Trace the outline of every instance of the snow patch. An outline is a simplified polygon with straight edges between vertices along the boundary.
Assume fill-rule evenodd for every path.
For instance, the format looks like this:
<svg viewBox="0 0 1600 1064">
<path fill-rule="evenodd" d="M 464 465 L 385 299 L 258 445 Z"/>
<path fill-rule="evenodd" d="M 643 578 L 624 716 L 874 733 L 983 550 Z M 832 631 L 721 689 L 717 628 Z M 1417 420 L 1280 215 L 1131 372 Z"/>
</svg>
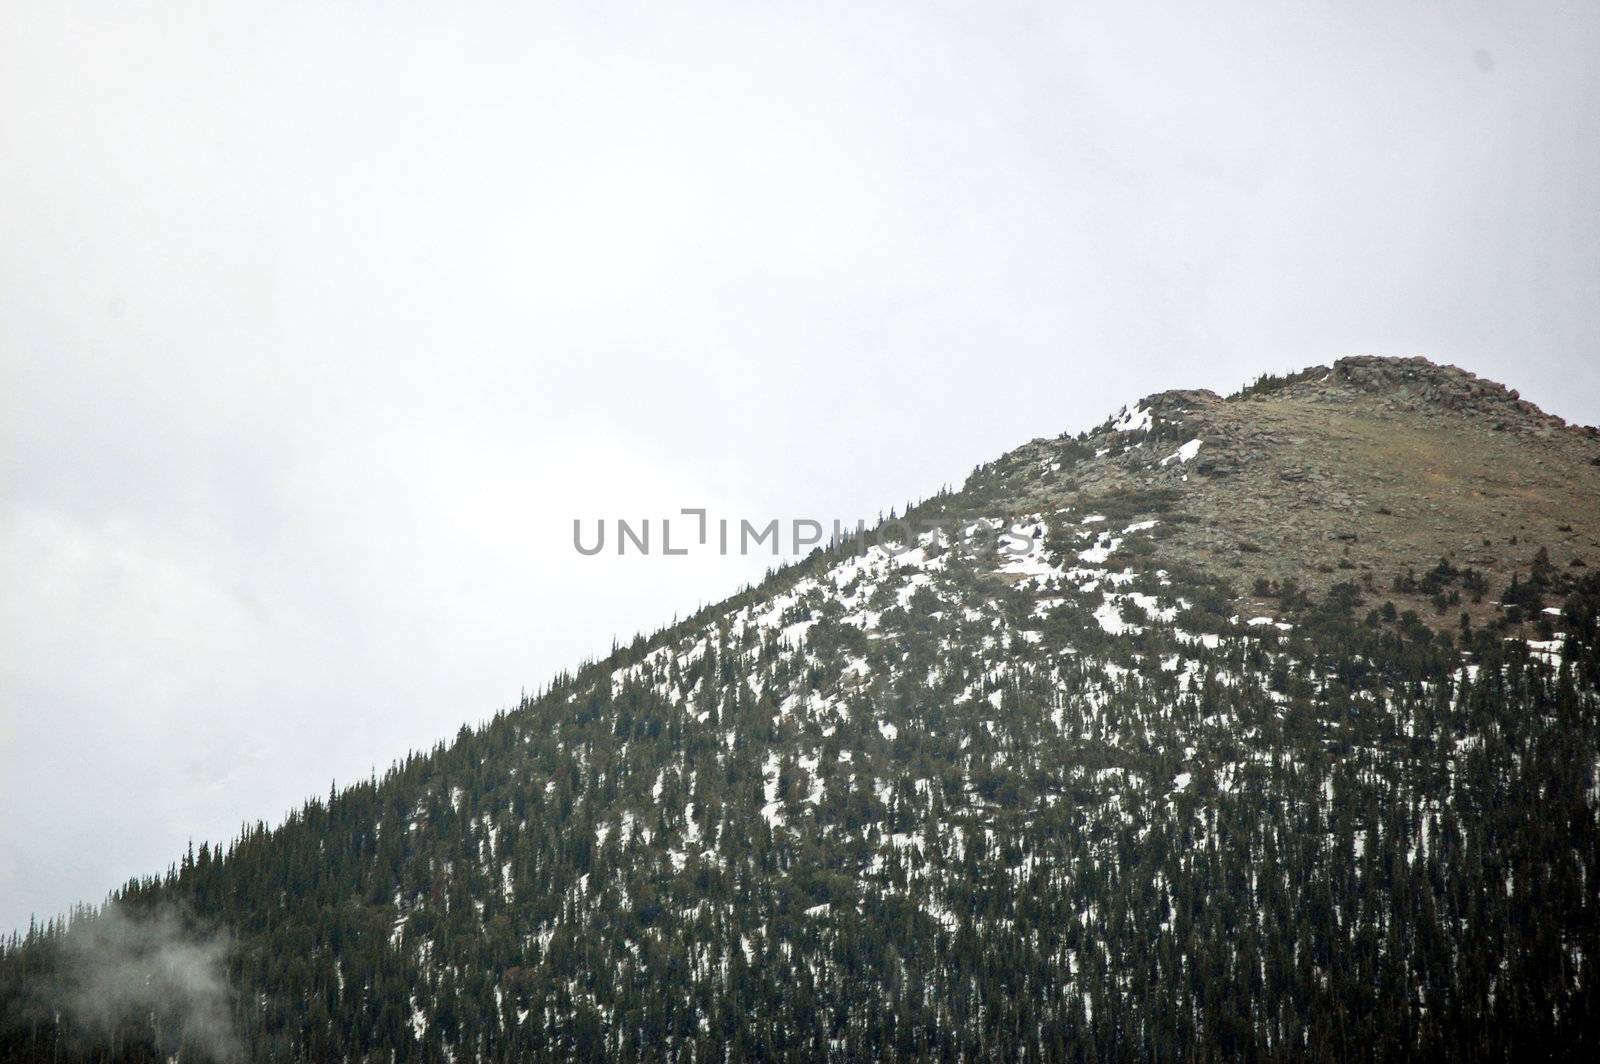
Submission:
<svg viewBox="0 0 1600 1064">
<path fill-rule="evenodd" d="M 1201 439 L 1195 438 L 1185 443 L 1172 454 L 1162 459 L 1159 464 L 1164 467 L 1172 463 L 1185 464 L 1196 456 L 1201 445 Z"/>
<path fill-rule="evenodd" d="M 1136 408 L 1132 409 L 1124 408 L 1123 414 L 1112 426 L 1115 431 L 1120 432 L 1146 431 L 1151 427 L 1152 419 L 1150 412 L 1143 408 Z"/>
</svg>

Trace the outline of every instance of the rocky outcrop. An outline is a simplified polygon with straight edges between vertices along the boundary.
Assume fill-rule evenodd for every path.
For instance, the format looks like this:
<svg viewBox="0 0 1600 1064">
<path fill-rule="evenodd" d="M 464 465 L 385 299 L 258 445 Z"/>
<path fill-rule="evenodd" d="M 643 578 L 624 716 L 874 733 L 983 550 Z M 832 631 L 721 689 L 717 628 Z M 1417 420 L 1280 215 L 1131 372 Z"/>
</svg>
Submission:
<svg viewBox="0 0 1600 1064">
<path fill-rule="evenodd" d="M 1293 581 L 1316 592 L 1348 580 L 1388 595 L 1397 574 L 1427 571 L 1443 559 L 1480 570 L 1499 589 L 1543 547 L 1558 567 L 1600 566 L 1600 431 L 1567 425 L 1499 383 L 1421 358 L 1391 359 L 1360 356 L 1259 383 L 1225 399 L 1205 390 L 1173 390 L 1151 395 L 1121 419 L 1110 420 L 1085 439 L 1040 440 L 1007 456 L 988 470 L 1001 500 L 1022 511 L 1095 506 L 1098 500 L 1162 493 L 1180 526 L 1162 544 L 1166 557 L 1223 575 L 1243 595 L 1262 581 Z M 1464 611 L 1489 616 L 1494 602 L 1465 603 Z M 1453 608 L 1435 623 L 1455 624 L 1463 610 Z M 1187 458 L 1177 449 L 1198 439 Z"/>
<path fill-rule="evenodd" d="M 1567 426 L 1564 420 L 1521 398 L 1518 391 L 1451 365 L 1441 365 L 1420 357 L 1394 359 L 1371 356 L 1355 356 L 1339 359 L 1323 378 L 1303 381 L 1287 389 L 1290 394 L 1304 398 L 1357 402 L 1378 410 L 1413 413 L 1429 410 L 1444 411 L 1487 419 L 1493 431 L 1521 430 L 1542 433 Z"/>
</svg>

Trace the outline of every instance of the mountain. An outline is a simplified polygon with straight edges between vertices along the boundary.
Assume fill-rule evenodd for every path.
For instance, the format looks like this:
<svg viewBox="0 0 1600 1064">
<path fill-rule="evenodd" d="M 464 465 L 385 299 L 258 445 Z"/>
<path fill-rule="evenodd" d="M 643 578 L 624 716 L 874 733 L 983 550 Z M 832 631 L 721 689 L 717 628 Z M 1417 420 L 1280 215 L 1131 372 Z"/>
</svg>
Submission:
<svg viewBox="0 0 1600 1064">
<path fill-rule="evenodd" d="M 1028 443 L 879 529 L 829 545 L 741 594 L 565 676 L 477 730 L 238 838 L 9 944 L 0 957 L 0 1060 L 866 1060 L 1600 1059 L 1600 559 L 1600 431 L 1564 425 L 1499 385 L 1420 360 L 1351 359 L 1260 382 L 1230 397 L 1185 390 L 1151 396 L 1087 432 Z"/>
</svg>

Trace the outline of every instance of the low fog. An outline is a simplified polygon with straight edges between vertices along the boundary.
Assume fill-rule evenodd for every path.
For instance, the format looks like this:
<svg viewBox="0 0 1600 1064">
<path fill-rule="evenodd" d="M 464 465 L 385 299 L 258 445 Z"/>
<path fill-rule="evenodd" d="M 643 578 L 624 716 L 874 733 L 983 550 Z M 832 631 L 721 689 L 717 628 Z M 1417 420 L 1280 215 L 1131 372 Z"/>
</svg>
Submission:
<svg viewBox="0 0 1600 1064">
<path fill-rule="evenodd" d="M 225 932 L 204 927 L 173 907 L 152 908 L 117 905 L 76 921 L 42 961 L 47 966 L 32 988 L 49 1015 L 59 1016 L 66 1047 L 104 1045 L 116 1054 L 115 1033 L 131 1025 L 150 1035 L 151 1044 L 172 1059 L 230 1062 L 242 1059 L 243 1052 L 234 1023 L 235 1003 L 228 985 L 226 960 L 231 941 Z"/>
</svg>

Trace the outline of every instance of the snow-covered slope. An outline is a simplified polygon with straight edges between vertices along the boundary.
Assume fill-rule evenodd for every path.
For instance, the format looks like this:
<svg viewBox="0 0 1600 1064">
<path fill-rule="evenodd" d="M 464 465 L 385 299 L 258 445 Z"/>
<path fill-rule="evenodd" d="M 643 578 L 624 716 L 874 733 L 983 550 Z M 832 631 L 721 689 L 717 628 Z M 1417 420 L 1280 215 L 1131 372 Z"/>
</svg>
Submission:
<svg viewBox="0 0 1600 1064">
<path fill-rule="evenodd" d="M 866 538 L 835 544 L 732 599 L 585 667 L 456 741 L 302 812 L 276 832 L 259 828 L 127 893 L 119 908 L 134 914 L 182 906 L 196 926 L 228 930 L 237 1046 L 252 1059 L 1091 1059 L 1501 1057 L 1530 1050 L 1575 1057 L 1597 1044 L 1595 960 L 1600 953 L 1600 581 L 1571 563 L 1582 542 L 1519 539 L 1512 582 L 1459 557 L 1419 571 L 1334 545 L 1328 571 L 1302 581 L 1281 576 L 1300 533 L 1262 542 L 1213 565 L 1211 513 L 1244 476 L 1205 463 L 1253 461 L 1236 431 L 1252 397 L 1219 414 L 1188 392 L 1134 405 L 1090 434 L 1028 444 Z M 71 973 L 52 967 L 73 937 L 50 932 L 0 958 L 0 1004 L 25 1022 L 0 1025 L 0 1056 L 90 1055 L 96 1038 L 70 1021 Z M 180 1015 L 125 1016 L 118 1036 L 155 1054 L 197 1044 Z M 1378 415 L 1343 410 L 1340 427 Z"/>
</svg>

